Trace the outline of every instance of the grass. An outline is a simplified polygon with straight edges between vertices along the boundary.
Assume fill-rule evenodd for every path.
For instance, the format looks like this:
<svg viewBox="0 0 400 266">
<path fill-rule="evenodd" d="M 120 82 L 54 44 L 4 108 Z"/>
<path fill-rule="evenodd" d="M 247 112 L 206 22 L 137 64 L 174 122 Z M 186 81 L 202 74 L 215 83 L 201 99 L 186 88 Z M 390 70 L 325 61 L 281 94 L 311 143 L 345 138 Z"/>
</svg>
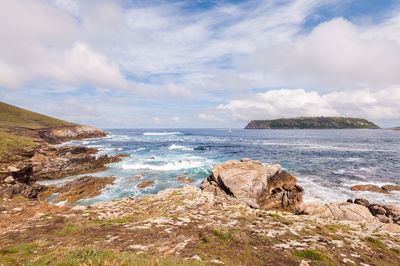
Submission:
<svg viewBox="0 0 400 266">
<path fill-rule="evenodd" d="M 213 229 L 212 232 L 214 235 L 221 239 L 225 241 L 229 240 L 231 236 L 231 233 L 229 232 L 223 232 L 216 229 Z"/>
<path fill-rule="evenodd" d="M 293 256 L 294 255 L 297 256 L 297 257 L 310 259 L 318 261 L 322 261 L 325 259 L 325 255 L 320 252 L 319 252 L 315 250 L 309 249 L 310 250 L 292 251 Z"/>
<path fill-rule="evenodd" d="M 57 265 L 61 266 L 68 265 L 88 265 L 92 266 L 109 265 L 117 266 L 122 265 L 168 265 L 166 266 L 179 265 L 189 266 L 196 265 L 205 265 L 200 261 L 184 260 L 179 258 L 165 257 L 159 257 L 148 254 L 135 254 L 129 251 L 124 252 L 120 252 L 117 250 L 84 248 L 82 249 L 78 249 L 66 251 L 60 249 L 53 251 L 44 250 L 35 255 L 31 252 L 29 256 L 19 256 L 15 253 L 11 254 L 16 256 L 3 256 L 0 252 L 0 265 L 14 265 L 19 264 L 32 266 L 51 265 Z"/>
<path fill-rule="evenodd" d="M 66 224 L 60 232 L 60 234 L 65 235 L 71 234 L 75 233 L 75 232 L 80 230 L 82 228 L 78 225 L 74 224 Z"/>
<path fill-rule="evenodd" d="M 68 126 L 75 126 L 76 124 L 57 119 L 37 113 L 20 108 L 15 106 L 0 102 L 0 127 L 20 127 L 30 129 L 35 129 L 50 128 Z"/>
<path fill-rule="evenodd" d="M 378 239 L 376 239 L 372 237 L 369 237 L 365 238 L 365 241 L 369 244 L 377 247 L 384 248 L 385 246 L 385 244 L 381 241 Z"/>
<path fill-rule="evenodd" d="M 14 160 L 18 160 L 22 157 L 16 154 L 23 150 L 34 148 L 38 144 L 33 141 L 36 140 L 28 137 L 20 136 L 19 136 L 0 130 L 0 163 Z"/>
</svg>

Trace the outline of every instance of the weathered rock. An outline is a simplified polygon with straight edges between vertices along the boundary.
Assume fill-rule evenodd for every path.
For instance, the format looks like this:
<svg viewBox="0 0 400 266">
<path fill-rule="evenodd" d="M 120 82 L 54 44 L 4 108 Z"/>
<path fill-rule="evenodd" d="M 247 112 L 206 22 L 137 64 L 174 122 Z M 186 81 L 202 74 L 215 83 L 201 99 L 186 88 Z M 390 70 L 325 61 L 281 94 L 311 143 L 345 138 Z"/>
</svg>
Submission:
<svg viewBox="0 0 400 266">
<path fill-rule="evenodd" d="M 8 177 L 4 179 L 5 184 L 6 183 L 10 183 L 8 184 L 13 183 L 14 183 L 14 178 L 12 176 L 8 176 Z"/>
<path fill-rule="evenodd" d="M 178 181 L 183 182 L 193 183 L 194 181 L 195 180 L 191 178 L 187 178 L 183 176 L 178 176 L 177 179 Z"/>
<path fill-rule="evenodd" d="M 252 199 L 252 200 L 256 201 L 266 193 L 268 183 L 268 179 L 277 173 L 280 169 L 280 165 L 271 165 L 265 166 L 258 161 L 253 161 L 249 159 L 244 159 L 241 161 L 231 160 L 214 166 L 209 181 L 213 181 L 217 183 L 220 188 L 224 190 L 228 194 L 236 198 Z"/>
<path fill-rule="evenodd" d="M 367 191 L 381 193 L 389 193 L 388 191 L 378 186 L 374 185 L 356 185 L 351 188 L 352 191 Z"/>
<path fill-rule="evenodd" d="M 153 180 L 148 180 L 150 181 L 144 181 L 137 185 L 137 188 L 145 188 L 155 183 Z"/>
<path fill-rule="evenodd" d="M 306 214 L 315 216 L 321 218 L 328 218 L 338 220 L 340 221 L 345 220 L 360 222 L 367 222 L 369 223 L 375 221 L 375 219 L 367 208 L 361 205 L 349 203 L 342 203 L 338 202 L 336 203 L 325 204 L 317 203 L 311 203 L 299 205 L 296 209 L 296 214 Z"/>
<path fill-rule="evenodd" d="M 298 181 L 291 175 L 285 171 L 280 172 L 280 165 L 264 165 L 258 161 L 254 161 L 245 157 L 240 162 L 235 160 L 228 161 L 214 166 L 212 170 L 212 175 L 208 177 L 207 181 L 203 181 L 199 187 L 206 192 L 212 192 L 216 198 L 216 202 L 222 201 L 239 202 L 255 208 L 272 209 L 280 209 L 293 210 L 298 204 L 302 202 L 302 197 L 303 189 L 295 183 Z"/>
<path fill-rule="evenodd" d="M 36 180 L 59 179 L 68 176 L 95 172 L 107 169 L 106 164 L 121 161 L 120 157 L 103 155 L 97 157 L 94 155 L 97 151 L 96 149 L 78 146 L 68 146 L 58 147 L 58 148 L 46 145 L 42 145 L 41 149 L 38 149 L 34 156 L 29 160 L 33 167 L 33 172 L 32 179 Z"/>
<path fill-rule="evenodd" d="M 75 126 L 71 127 L 67 127 L 50 129 L 46 129 L 39 132 L 39 136 L 44 140 L 49 143 L 60 143 L 64 141 L 81 139 L 102 137 L 106 136 L 105 130 L 100 129 L 90 126 Z"/>
<path fill-rule="evenodd" d="M 358 204 L 364 206 L 368 208 L 369 206 L 370 205 L 368 200 L 360 198 L 356 198 L 354 201 L 355 204 Z"/>
<path fill-rule="evenodd" d="M 289 191 L 290 190 L 296 185 L 297 181 L 298 180 L 286 171 L 282 170 L 281 172 L 278 172 L 274 175 L 268 179 L 268 192 L 274 191 L 275 192 Z"/>
<path fill-rule="evenodd" d="M 382 189 L 389 191 L 400 191 L 400 185 L 394 185 L 388 184 L 390 185 L 386 185 L 382 186 Z"/>
<path fill-rule="evenodd" d="M 55 193 L 59 193 L 56 201 L 59 202 L 67 201 L 68 204 L 70 204 L 86 198 L 92 198 L 100 194 L 101 190 L 108 185 L 114 183 L 116 177 L 103 177 L 83 176 L 71 181 L 65 183 L 63 186 L 59 187 L 52 186 L 48 187 L 41 192 L 40 198 L 46 198 Z"/>
<path fill-rule="evenodd" d="M 375 204 L 370 204 L 369 207 L 368 207 L 372 215 L 376 216 L 381 222 L 388 223 L 392 223 L 392 222 L 400 225 L 400 207 L 391 205 Z"/>
</svg>

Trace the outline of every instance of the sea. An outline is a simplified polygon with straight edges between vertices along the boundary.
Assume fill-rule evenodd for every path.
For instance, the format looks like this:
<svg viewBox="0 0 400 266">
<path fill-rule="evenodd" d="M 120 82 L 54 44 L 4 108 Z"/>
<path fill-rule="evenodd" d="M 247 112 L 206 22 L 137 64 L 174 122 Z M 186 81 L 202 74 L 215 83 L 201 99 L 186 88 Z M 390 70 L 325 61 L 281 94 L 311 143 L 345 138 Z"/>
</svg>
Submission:
<svg viewBox="0 0 400 266">
<path fill-rule="evenodd" d="M 374 203 L 378 203 L 400 205 L 400 191 L 389 194 L 350 191 L 353 185 L 372 184 L 380 186 L 387 184 L 400 185 L 400 131 L 363 129 L 351 130 L 256 130 L 234 129 L 107 129 L 108 137 L 78 141 L 72 141 L 61 145 L 80 145 L 99 149 L 98 155 L 109 154 L 107 155 L 128 154 L 121 162 L 110 164 L 107 170 L 91 174 L 95 176 L 116 176 L 115 184 L 106 187 L 98 197 L 82 200 L 76 204 L 86 205 L 101 201 L 109 201 L 125 197 L 139 197 L 156 193 L 167 188 L 180 188 L 185 184 L 177 180 L 178 175 L 194 178 L 193 186 L 198 186 L 210 173 L 215 164 L 234 159 L 250 158 L 266 164 L 279 164 L 286 170 L 297 178 L 298 182 L 305 189 L 304 202 L 332 202 L 358 198 L 364 198 Z M 80 176 L 73 176 L 68 178 L 41 182 L 43 184 L 59 186 Z M 148 180 L 156 181 L 153 185 L 143 189 L 138 189 L 137 184 Z"/>
</svg>

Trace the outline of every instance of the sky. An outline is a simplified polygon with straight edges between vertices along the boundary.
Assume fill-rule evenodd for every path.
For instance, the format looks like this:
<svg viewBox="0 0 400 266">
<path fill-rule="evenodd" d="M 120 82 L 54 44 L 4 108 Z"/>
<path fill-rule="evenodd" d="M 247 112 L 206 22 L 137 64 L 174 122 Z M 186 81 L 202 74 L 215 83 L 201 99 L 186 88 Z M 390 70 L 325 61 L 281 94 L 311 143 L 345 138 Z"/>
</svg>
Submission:
<svg viewBox="0 0 400 266">
<path fill-rule="evenodd" d="M 237 0 L 233 1 L 223 0 L 157 0 L 0 0 L 0 101 L 66 120 L 106 128 L 192 128 L 243 127 L 251 120 L 306 116 L 341 116 L 366 118 L 383 127 L 400 126 L 400 0 Z"/>
</svg>

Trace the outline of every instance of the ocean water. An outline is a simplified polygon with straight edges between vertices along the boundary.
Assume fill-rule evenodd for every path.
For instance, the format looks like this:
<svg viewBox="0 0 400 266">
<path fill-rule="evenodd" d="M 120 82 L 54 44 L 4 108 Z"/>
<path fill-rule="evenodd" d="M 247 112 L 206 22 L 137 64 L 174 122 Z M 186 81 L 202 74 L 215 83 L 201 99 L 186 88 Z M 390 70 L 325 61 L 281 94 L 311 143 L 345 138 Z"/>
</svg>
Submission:
<svg viewBox="0 0 400 266">
<path fill-rule="evenodd" d="M 132 155 L 121 162 L 109 165 L 109 170 L 92 174 L 96 176 L 116 176 L 115 184 L 106 188 L 100 195 L 92 199 L 82 200 L 78 204 L 88 204 L 100 201 L 107 201 L 128 196 L 135 197 L 156 193 L 166 188 L 178 188 L 184 185 L 176 179 L 185 173 L 196 181 L 193 185 L 198 186 L 209 174 L 214 164 L 231 159 L 252 158 L 267 164 L 279 164 L 296 177 L 305 190 L 305 202 L 322 202 L 345 201 L 349 198 L 363 197 L 373 202 L 400 205 L 400 191 L 389 194 L 383 194 L 368 192 L 354 192 L 350 190 L 351 186 L 359 184 L 395 184 L 400 185 L 400 131 L 382 130 L 281 130 L 203 129 L 110 129 L 108 137 L 81 141 L 73 141 L 62 145 L 79 145 L 98 148 L 101 154 L 117 155 L 122 153 Z M 155 184 L 144 189 L 136 189 L 137 184 L 147 180 L 154 180 Z M 59 185 L 78 176 L 74 176 L 62 180 L 46 181 L 42 183 Z"/>
</svg>

